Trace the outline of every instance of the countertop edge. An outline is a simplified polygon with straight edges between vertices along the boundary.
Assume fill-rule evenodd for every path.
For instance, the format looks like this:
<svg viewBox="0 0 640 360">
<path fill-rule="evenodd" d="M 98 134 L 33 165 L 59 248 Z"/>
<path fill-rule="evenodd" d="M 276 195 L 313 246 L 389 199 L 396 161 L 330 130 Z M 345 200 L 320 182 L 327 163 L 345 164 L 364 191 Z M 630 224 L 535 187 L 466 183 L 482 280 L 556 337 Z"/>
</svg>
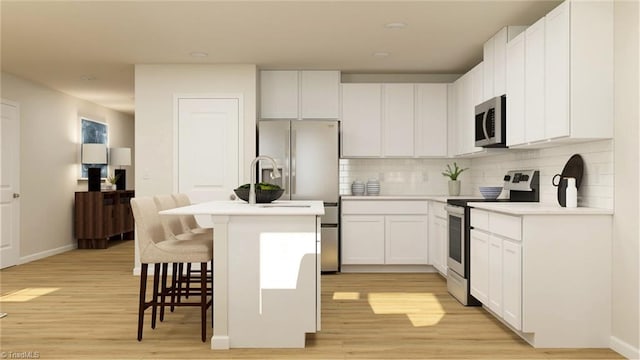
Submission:
<svg viewBox="0 0 640 360">
<path fill-rule="evenodd" d="M 557 204 L 543 203 L 529 203 L 525 202 L 521 203 L 516 202 L 504 203 L 476 202 L 469 202 L 468 205 L 473 208 L 503 213 L 511 215 L 613 215 L 614 211 L 610 209 L 583 207 L 571 208 L 561 207 Z"/>
</svg>

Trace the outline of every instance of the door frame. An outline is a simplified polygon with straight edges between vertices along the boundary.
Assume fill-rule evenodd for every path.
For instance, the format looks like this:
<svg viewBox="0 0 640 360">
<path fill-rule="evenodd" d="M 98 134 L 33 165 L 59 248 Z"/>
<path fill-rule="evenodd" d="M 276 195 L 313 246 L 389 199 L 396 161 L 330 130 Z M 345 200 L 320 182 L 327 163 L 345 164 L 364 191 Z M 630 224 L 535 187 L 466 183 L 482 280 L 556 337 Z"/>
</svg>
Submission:
<svg viewBox="0 0 640 360">
<path fill-rule="evenodd" d="M 18 131 L 17 138 L 18 156 L 18 160 L 16 164 L 16 172 L 13 176 L 13 179 L 16 183 L 15 193 L 20 194 L 20 158 L 21 152 L 20 148 L 21 142 L 21 112 L 20 103 L 10 100 L 4 98 L 0 98 L 0 103 L 15 107 L 17 111 Z M 13 204 L 16 208 L 16 212 L 17 220 L 13 221 L 18 223 L 15 229 L 14 239 L 13 239 L 16 253 L 14 258 L 9 265 L 5 266 L 2 263 L 2 268 L 13 266 L 21 263 L 20 251 L 21 245 L 21 208 L 20 199 L 13 200 Z M 0 172 L 2 172 L 0 163 Z"/>
<path fill-rule="evenodd" d="M 238 136 L 237 140 L 238 146 L 238 178 L 241 183 L 244 176 L 244 169 L 243 165 L 245 152 L 245 148 L 243 140 L 245 131 L 244 130 L 245 121 L 244 116 L 244 96 L 240 93 L 178 93 L 173 95 L 173 162 L 172 166 L 173 178 L 173 193 L 179 192 L 178 184 L 179 178 L 178 160 L 179 136 L 178 132 L 179 128 L 179 101 L 182 99 L 202 99 L 225 100 L 229 99 L 238 101 Z"/>
</svg>

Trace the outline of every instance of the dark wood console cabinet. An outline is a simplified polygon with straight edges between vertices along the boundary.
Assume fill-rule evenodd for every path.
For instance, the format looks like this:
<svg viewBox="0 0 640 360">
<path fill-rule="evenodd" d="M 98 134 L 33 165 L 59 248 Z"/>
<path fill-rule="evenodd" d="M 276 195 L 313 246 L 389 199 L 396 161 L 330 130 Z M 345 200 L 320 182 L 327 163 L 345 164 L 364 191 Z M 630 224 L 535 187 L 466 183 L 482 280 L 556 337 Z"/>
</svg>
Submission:
<svg viewBox="0 0 640 360">
<path fill-rule="evenodd" d="M 120 191 L 102 191 L 80 192 L 75 192 L 74 228 L 75 236 L 78 241 L 78 249 L 102 249 L 107 248 L 108 239 L 133 239 L 134 225 L 134 220 L 130 205 L 130 201 L 135 195 L 134 190 L 124 190 Z"/>
</svg>

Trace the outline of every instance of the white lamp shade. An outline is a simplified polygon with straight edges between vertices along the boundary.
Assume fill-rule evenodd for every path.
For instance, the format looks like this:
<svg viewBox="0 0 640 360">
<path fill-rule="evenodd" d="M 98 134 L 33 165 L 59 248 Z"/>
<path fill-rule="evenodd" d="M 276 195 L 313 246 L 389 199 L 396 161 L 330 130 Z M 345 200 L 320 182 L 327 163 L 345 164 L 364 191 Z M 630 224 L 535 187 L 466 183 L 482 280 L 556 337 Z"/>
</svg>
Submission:
<svg viewBox="0 0 640 360">
<path fill-rule="evenodd" d="M 131 148 L 110 148 L 110 157 L 109 162 L 111 165 L 122 166 L 126 166 L 131 165 Z"/>
<path fill-rule="evenodd" d="M 82 145 L 82 164 L 107 164 L 107 148 L 105 144 L 95 143 L 86 143 Z"/>
</svg>

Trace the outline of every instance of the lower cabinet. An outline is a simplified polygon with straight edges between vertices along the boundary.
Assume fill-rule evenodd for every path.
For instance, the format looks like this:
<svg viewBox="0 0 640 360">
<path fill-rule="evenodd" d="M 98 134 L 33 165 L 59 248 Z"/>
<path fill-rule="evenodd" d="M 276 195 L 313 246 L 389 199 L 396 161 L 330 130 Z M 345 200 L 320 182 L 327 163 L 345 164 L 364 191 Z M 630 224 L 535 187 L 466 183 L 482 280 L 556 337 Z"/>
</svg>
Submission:
<svg viewBox="0 0 640 360">
<path fill-rule="evenodd" d="M 429 218 L 429 263 L 439 271 L 443 276 L 447 275 L 448 230 L 446 209 L 444 209 L 445 203 L 430 201 Z"/>
<path fill-rule="evenodd" d="M 342 265 L 429 265 L 429 258 L 427 201 L 405 201 L 343 200 L 341 228 L 341 257 Z"/>
<path fill-rule="evenodd" d="M 342 232 L 342 252 L 341 256 L 343 264 L 385 264 L 385 220 L 384 216 L 343 215 L 341 224 Z"/>
<path fill-rule="evenodd" d="M 521 228 L 521 218 L 499 214 L 493 214 L 473 209 L 471 216 L 472 226 L 474 226 L 470 234 L 471 294 L 493 312 L 517 330 L 521 330 L 521 320 L 522 268 L 520 236 Z M 504 235 L 509 234 L 517 239 L 509 238 Z"/>
<path fill-rule="evenodd" d="M 475 208 L 471 209 L 470 260 L 471 294 L 479 300 L 488 311 L 536 348 L 588 348 L 607 347 L 610 341 L 611 267 L 611 239 L 612 217 L 606 210 L 585 208 L 567 209 L 553 206 L 539 212 L 513 215 L 508 213 Z"/>
</svg>

